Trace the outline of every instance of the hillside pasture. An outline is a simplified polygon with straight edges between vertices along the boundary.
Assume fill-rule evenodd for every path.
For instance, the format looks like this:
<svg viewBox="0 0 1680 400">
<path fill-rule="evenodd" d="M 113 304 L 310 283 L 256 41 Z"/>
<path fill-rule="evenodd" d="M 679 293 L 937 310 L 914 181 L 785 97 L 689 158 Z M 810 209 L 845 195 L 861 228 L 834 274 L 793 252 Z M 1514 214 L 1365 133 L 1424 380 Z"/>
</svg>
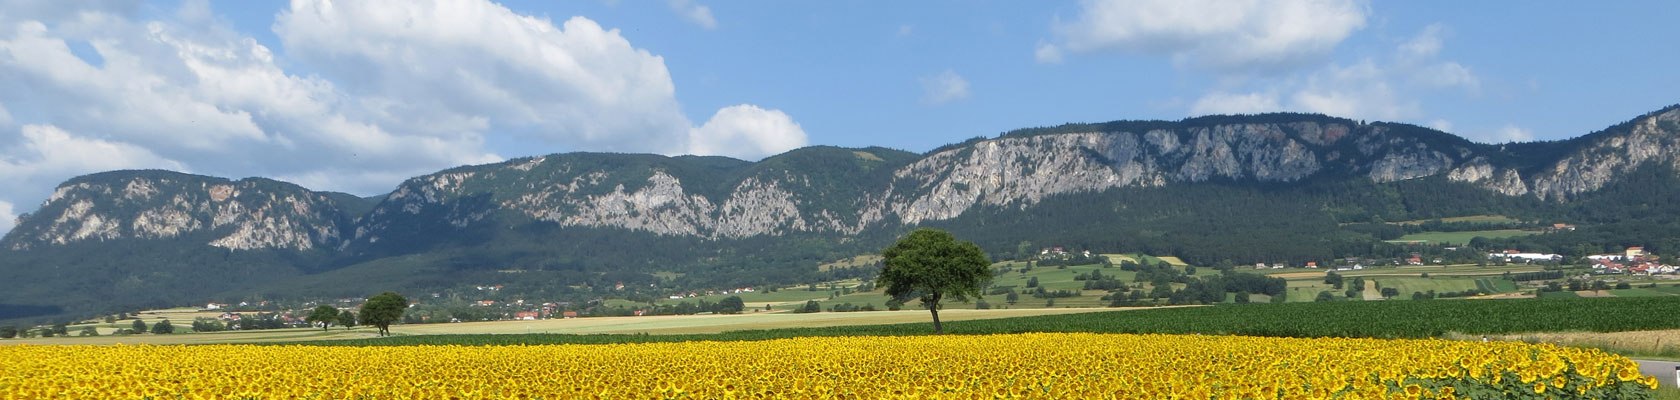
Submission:
<svg viewBox="0 0 1680 400">
<path fill-rule="evenodd" d="M 1389 242 L 1396 243 L 1434 243 L 1452 245 L 1467 245 L 1473 238 L 1480 237 L 1492 239 L 1532 235 L 1540 233 L 1536 231 L 1512 229 L 1448 232 L 1424 232 L 1412 234 L 1408 234 Z"/>
</svg>

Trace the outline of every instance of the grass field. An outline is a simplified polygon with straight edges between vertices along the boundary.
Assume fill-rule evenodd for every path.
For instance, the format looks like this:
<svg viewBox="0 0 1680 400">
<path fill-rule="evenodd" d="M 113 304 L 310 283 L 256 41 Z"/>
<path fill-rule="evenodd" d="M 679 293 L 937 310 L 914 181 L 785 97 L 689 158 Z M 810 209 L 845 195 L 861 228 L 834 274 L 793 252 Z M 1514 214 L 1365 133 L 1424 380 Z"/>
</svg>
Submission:
<svg viewBox="0 0 1680 400">
<path fill-rule="evenodd" d="M 1147 309 L 1086 313 L 1074 312 L 1026 317 L 954 321 L 945 325 L 947 333 L 968 335 L 1037 332 L 1153 333 L 1299 337 L 1355 337 L 1400 338 L 1444 337 L 1450 333 L 1484 335 L 1571 331 L 1606 332 L 1680 329 L 1680 317 L 1653 318 L 1648 311 L 1680 307 L 1680 297 L 1545 299 L 1526 299 L 1471 301 L 1353 301 L 1277 304 L 1259 304 Z M 617 335 L 516 334 L 512 335 L 411 335 L 380 339 L 321 342 L 325 344 L 364 345 L 442 344 L 530 344 L 660 342 L 698 340 L 758 340 L 804 336 L 923 335 L 931 333 L 930 324 L 923 320 L 912 323 L 883 325 L 811 327 L 726 332 L 719 334 Z"/>
<path fill-rule="evenodd" d="M 1598 348 L 1636 357 L 1671 359 L 1680 359 L 1680 328 L 1667 330 L 1610 332 L 1549 332 L 1497 335 L 1491 337 L 1495 339 L 1523 341 L 1533 343 L 1550 343 L 1570 346 Z"/>
<path fill-rule="evenodd" d="M 538 334 L 710 334 L 731 331 L 894 324 L 929 322 L 930 314 L 921 308 L 909 308 L 899 311 L 794 314 L 786 312 L 747 313 L 736 315 L 707 315 L 581 318 L 528 321 L 502 321 L 435 324 L 393 325 L 391 331 L 398 335 Z M 149 334 L 118 336 L 105 334 L 95 337 L 74 337 L 78 329 L 70 329 L 71 337 L 60 337 L 0 340 L 0 345 L 26 344 L 99 345 L 125 344 L 129 345 L 306 342 L 372 338 L 376 334 L 371 328 L 359 327 L 348 330 L 336 327 L 324 332 L 317 328 L 305 328 L 205 333 L 187 333 L 179 326 L 176 334 L 160 335 Z M 1023 308 L 1004 310 L 945 309 L 941 311 L 941 321 L 956 321 L 1112 311 L 1118 310 L 1111 308 Z"/>
<path fill-rule="evenodd" d="M 1618 289 L 1607 291 L 1611 294 L 1618 297 L 1642 297 L 1665 296 L 1675 296 L 1675 293 L 1653 289 L 1643 288 L 1632 288 L 1630 289 Z"/>
<path fill-rule="evenodd" d="M 1405 235 L 1398 239 L 1390 242 L 1418 242 L 1439 243 L 1453 245 L 1464 245 L 1470 242 L 1474 237 L 1499 238 L 1532 235 L 1539 233 L 1538 231 L 1530 231 L 1514 229 L 1450 232 L 1427 232 Z"/>
<path fill-rule="evenodd" d="M 852 268 L 872 266 L 883 258 L 877 254 L 866 254 L 828 263 L 820 264 L 818 267 L 819 271 L 826 271 L 838 268 Z"/>
<path fill-rule="evenodd" d="M 147 334 L 119 336 L 107 334 L 102 328 L 101 336 L 89 337 L 77 337 L 78 328 L 69 328 L 70 336 L 65 337 L 16 339 L 0 340 L 0 345 L 35 344 L 72 345 L 161 345 L 184 344 L 243 344 L 354 339 L 372 338 L 376 336 L 376 332 L 370 328 L 359 327 L 348 330 L 336 327 L 324 332 L 318 328 L 298 328 L 248 331 L 230 331 L 207 333 L 186 333 L 190 328 L 190 323 L 184 327 L 177 323 L 177 333 L 161 335 Z"/>
<path fill-rule="evenodd" d="M 852 312 L 828 312 L 805 314 L 782 312 L 745 313 L 734 315 L 704 315 L 582 318 L 527 321 L 504 321 L 440 324 L 402 325 L 392 327 L 392 333 L 406 335 L 559 333 L 564 334 L 704 334 L 746 330 L 899 324 L 930 321 L 930 314 L 925 310 L 914 307 L 899 311 Z M 940 312 L 942 321 L 954 321 L 1110 311 L 1114 309 L 1078 308 L 1064 309 L 1022 308 L 1003 310 L 946 309 Z"/>
</svg>

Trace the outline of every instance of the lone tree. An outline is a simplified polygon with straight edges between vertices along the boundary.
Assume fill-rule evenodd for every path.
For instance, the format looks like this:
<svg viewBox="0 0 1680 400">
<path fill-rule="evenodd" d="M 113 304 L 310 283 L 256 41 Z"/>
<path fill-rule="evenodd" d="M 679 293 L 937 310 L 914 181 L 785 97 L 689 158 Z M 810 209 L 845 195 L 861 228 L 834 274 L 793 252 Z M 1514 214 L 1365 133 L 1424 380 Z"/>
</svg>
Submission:
<svg viewBox="0 0 1680 400">
<path fill-rule="evenodd" d="M 338 316 L 336 322 L 341 326 L 346 328 L 347 330 L 357 325 L 357 317 L 351 310 L 343 310 Z"/>
<path fill-rule="evenodd" d="M 359 316 L 362 324 L 378 327 L 379 336 L 389 336 L 389 325 L 400 320 L 408 304 L 406 298 L 394 292 L 385 292 L 367 300 L 360 309 Z"/>
<path fill-rule="evenodd" d="M 739 314 L 745 309 L 744 301 L 738 296 L 731 296 L 719 301 L 717 305 L 718 313 L 725 314 Z"/>
<path fill-rule="evenodd" d="M 156 334 L 174 334 L 174 328 L 167 318 L 151 326 L 151 333 Z"/>
<path fill-rule="evenodd" d="M 883 267 L 876 284 L 885 288 L 886 294 L 899 301 L 916 297 L 931 312 L 935 333 L 944 333 L 938 314 L 941 302 L 947 298 L 966 302 L 970 296 L 979 297 L 982 289 L 991 280 L 990 260 L 978 246 L 970 242 L 956 240 L 949 232 L 933 229 L 923 228 L 916 230 L 882 251 Z"/>
<path fill-rule="evenodd" d="M 319 305 L 304 319 L 308 322 L 315 324 L 319 324 L 323 329 L 323 331 L 327 331 L 331 324 L 335 323 L 338 319 L 339 313 L 335 307 L 328 305 Z"/>
</svg>

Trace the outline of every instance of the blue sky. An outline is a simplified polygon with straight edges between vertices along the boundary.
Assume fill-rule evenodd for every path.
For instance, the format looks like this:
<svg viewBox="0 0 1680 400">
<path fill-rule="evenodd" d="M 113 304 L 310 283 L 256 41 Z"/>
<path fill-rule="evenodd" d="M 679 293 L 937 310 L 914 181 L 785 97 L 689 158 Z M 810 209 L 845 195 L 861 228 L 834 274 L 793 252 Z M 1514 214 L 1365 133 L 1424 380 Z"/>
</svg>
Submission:
<svg viewBox="0 0 1680 400">
<path fill-rule="evenodd" d="M 1680 36 L 1680 3 L 1655 1 L 1599 2 L 1261 0 L 801 2 L 641 1 L 277 1 L 201 2 L 0 0 L 0 189 L 0 231 L 9 230 L 12 215 L 32 211 L 64 178 L 111 169 L 163 168 L 224 177 L 267 176 L 314 188 L 370 195 L 385 192 L 405 178 L 452 166 L 571 151 L 719 154 L 752 160 L 804 145 L 885 146 L 913 151 L 1023 127 L 1128 119 L 1178 119 L 1199 114 L 1297 111 L 1426 125 L 1486 143 L 1575 137 L 1680 101 L 1672 39 Z"/>
</svg>

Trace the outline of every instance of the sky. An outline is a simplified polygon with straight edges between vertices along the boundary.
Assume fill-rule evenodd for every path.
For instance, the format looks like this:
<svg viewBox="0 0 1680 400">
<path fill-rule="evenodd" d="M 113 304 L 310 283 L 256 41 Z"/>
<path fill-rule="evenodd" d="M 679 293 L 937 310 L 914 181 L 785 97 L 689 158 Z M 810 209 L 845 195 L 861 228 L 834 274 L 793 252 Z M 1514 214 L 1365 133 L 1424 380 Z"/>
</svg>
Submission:
<svg viewBox="0 0 1680 400">
<path fill-rule="evenodd" d="M 672 0 L 490 1 L 486 0 L 248 1 L 0 0 L 0 233 L 10 230 L 17 216 L 37 209 L 57 185 L 73 176 L 118 169 L 166 169 L 235 179 L 258 176 L 366 196 L 387 193 L 404 179 L 451 167 L 573 151 L 720 155 L 752 160 L 808 145 L 883 146 L 915 152 L 1019 128 L 1128 119 L 1178 119 L 1199 115 L 1290 111 L 1417 124 L 1488 143 L 1562 139 L 1583 135 L 1680 101 L 1680 56 L 1671 40 L 1680 36 L 1680 2 L 1256 0 L 1170 0 L 827 2 Z"/>
</svg>

